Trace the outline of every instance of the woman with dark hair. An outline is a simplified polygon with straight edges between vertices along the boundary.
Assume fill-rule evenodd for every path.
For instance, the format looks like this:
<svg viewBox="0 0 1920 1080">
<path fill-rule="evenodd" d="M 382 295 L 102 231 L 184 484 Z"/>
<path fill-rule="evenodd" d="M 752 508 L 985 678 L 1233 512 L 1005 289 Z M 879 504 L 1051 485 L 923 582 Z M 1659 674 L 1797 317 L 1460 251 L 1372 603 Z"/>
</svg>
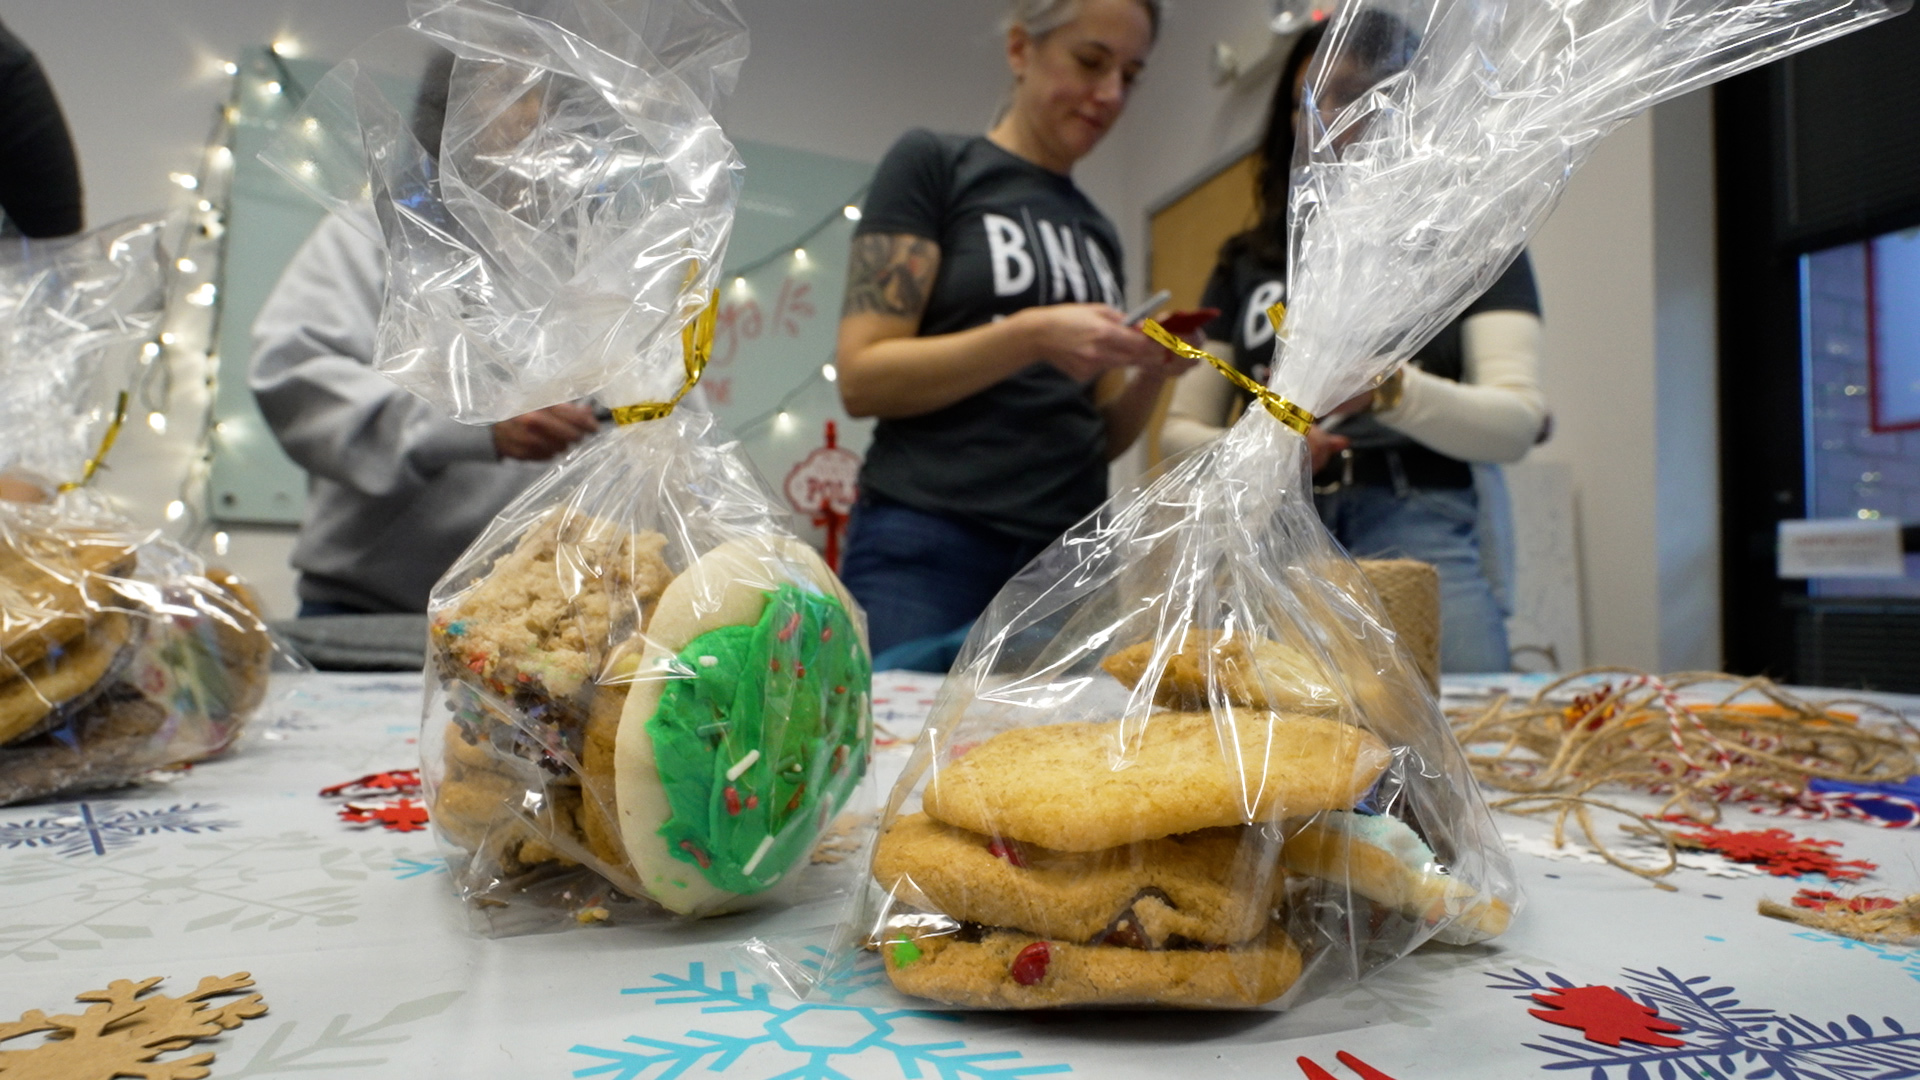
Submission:
<svg viewBox="0 0 1920 1080">
<path fill-rule="evenodd" d="M 1436 565 L 1441 577 L 1443 671 L 1507 671 L 1509 660 L 1502 605 L 1487 569 L 1491 544 L 1482 527 L 1474 464 L 1517 462 L 1544 434 L 1548 412 L 1537 381 L 1540 306 L 1528 258 L 1523 252 L 1489 290 L 1376 389 L 1348 403 L 1307 436 L 1314 461 L 1316 504 L 1331 533 L 1355 556 L 1413 558 Z M 1349 28 L 1338 55 L 1317 71 L 1313 90 L 1305 87 L 1310 65 L 1326 33 L 1326 23 L 1311 27 L 1294 45 L 1275 90 L 1260 150 L 1257 224 L 1224 244 L 1202 302 L 1223 312 L 1207 329 L 1208 348 L 1264 384 L 1276 334 L 1265 311 L 1286 296 L 1288 186 L 1300 109 L 1311 91 L 1322 114 L 1330 118 L 1376 83 L 1405 67 L 1416 41 L 1393 16 L 1364 11 Z M 1246 407 L 1246 396 L 1212 372 L 1201 368 L 1180 379 L 1159 440 L 1169 454 L 1191 449 L 1217 436 Z"/>
<path fill-rule="evenodd" d="M 950 637 L 970 623 L 1021 566 L 1106 499 L 1108 462 L 1126 449 L 1142 430 L 1166 380 L 1191 366 L 1125 324 L 1123 265 L 1117 232 L 1069 175 L 1119 118 L 1159 28 L 1160 0 L 1012 0 L 1005 50 L 1015 81 L 1010 103 L 985 135 L 905 134 L 879 165 L 854 242 L 836 359 L 840 394 L 850 414 L 880 418 L 863 469 L 841 575 L 868 615 L 875 655 L 901 644 Z"/>
</svg>

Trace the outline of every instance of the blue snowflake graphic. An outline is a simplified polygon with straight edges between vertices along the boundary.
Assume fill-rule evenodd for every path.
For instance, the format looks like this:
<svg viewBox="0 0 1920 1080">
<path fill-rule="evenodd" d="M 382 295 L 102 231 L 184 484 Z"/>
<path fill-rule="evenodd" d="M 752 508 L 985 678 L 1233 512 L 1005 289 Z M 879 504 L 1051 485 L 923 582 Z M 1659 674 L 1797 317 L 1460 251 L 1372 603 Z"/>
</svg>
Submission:
<svg viewBox="0 0 1920 1080">
<path fill-rule="evenodd" d="M 850 1064 L 845 1058 L 892 1058 L 903 1080 L 932 1076 L 944 1080 L 1012 1080 L 1070 1072 L 1068 1064 L 1027 1064 L 1018 1051 L 969 1052 L 964 1041 L 907 1042 L 899 1030 L 905 1021 L 960 1023 L 959 1016 L 913 1009 L 884 1009 L 837 1004 L 798 1003 L 785 1007 L 772 1003 L 767 985 L 754 982 L 744 987 L 734 972 L 722 970 L 710 981 L 705 963 L 692 962 L 685 976 L 655 974 L 654 985 L 625 989 L 622 994 L 651 995 L 654 1005 L 699 1005 L 703 1014 L 745 1014 L 759 1021 L 758 1029 L 742 1035 L 688 1029 L 679 1041 L 634 1035 L 623 1040 L 643 1050 L 575 1045 L 570 1051 L 604 1061 L 575 1071 L 575 1077 L 607 1077 L 613 1080 L 673 1080 L 710 1057 L 706 1072 L 729 1072 L 751 1050 L 759 1060 L 777 1054 L 785 1071 L 771 1072 L 755 1080 L 851 1080 L 836 1064 Z M 834 1002 L 886 979 L 875 961 L 870 961 L 848 977 L 824 988 Z"/>
<path fill-rule="evenodd" d="M 1864 951 L 1880 959 L 1892 962 L 1901 966 L 1905 973 L 1920 982 L 1920 950 L 1889 946 L 1865 942 L 1817 931 L 1804 931 L 1793 934 L 1797 938 L 1830 944 L 1849 950 Z"/>
<path fill-rule="evenodd" d="M 818 982 L 813 992 L 823 995 L 832 1002 L 841 1003 L 862 992 L 888 985 L 889 981 L 882 964 L 874 955 L 862 953 L 854 962 L 823 978 L 822 974 L 828 954 L 826 949 L 816 946 L 808 946 L 803 950 L 808 956 L 799 961 L 799 966 L 811 973 Z M 935 1019 L 951 1020 L 956 1018 L 946 1013 L 929 1012 L 922 1015 Z"/>
<path fill-rule="evenodd" d="M 403 880 L 436 873 L 443 874 L 449 872 L 444 857 L 435 856 L 425 859 L 418 859 L 406 857 L 399 857 L 390 869 L 395 873 L 395 880 Z"/>
<path fill-rule="evenodd" d="M 176 805 L 162 809 L 122 808 L 113 803 L 80 803 L 49 808 L 55 816 L 16 822 L 0 822 L 0 848 L 50 848 L 65 856 L 100 855 L 134 845 L 140 837 L 162 833 L 202 834 L 237 827 L 236 821 L 202 820 L 203 816 L 221 810 L 219 804 Z"/>
<path fill-rule="evenodd" d="M 1742 1006 L 1732 987 L 1713 986 L 1709 976 L 1682 977 L 1662 967 L 1653 972 L 1624 969 L 1625 984 L 1614 989 L 1657 1010 L 1660 1018 L 1680 1026 L 1670 1036 L 1687 1044 L 1681 1047 L 1654 1047 L 1625 1042 L 1616 1047 L 1576 1038 L 1554 1037 L 1525 1045 L 1559 1059 L 1542 1066 L 1546 1070 L 1588 1070 L 1590 1080 L 1608 1080 L 1616 1075 L 1628 1080 L 1706 1079 L 1861 1080 L 1920 1076 L 1920 1031 L 1910 1032 L 1890 1016 L 1882 1018 L 1883 1031 L 1859 1016 L 1847 1015 L 1845 1023 L 1820 1023 L 1769 1008 Z M 1496 975 L 1491 989 L 1520 991 L 1518 998 L 1534 1005 L 1534 991 L 1574 988 L 1575 982 L 1549 972 L 1543 980 L 1516 968 L 1512 975 Z"/>
</svg>

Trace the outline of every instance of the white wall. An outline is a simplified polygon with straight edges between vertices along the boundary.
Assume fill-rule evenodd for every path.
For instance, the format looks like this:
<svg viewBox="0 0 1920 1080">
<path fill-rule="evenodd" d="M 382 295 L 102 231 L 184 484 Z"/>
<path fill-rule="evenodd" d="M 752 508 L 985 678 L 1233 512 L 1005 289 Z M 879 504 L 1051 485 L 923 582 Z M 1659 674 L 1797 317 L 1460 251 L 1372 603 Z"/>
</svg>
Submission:
<svg viewBox="0 0 1920 1080">
<path fill-rule="evenodd" d="M 1660 668 L 1665 671 L 1718 669 L 1722 662 L 1717 345 L 1713 123 L 1710 92 L 1699 92 L 1658 107 L 1654 113 L 1654 206 L 1656 323 L 1655 439 L 1658 448 L 1656 501 L 1660 594 Z"/>
<path fill-rule="evenodd" d="M 1554 439 L 1535 454 L 1570 466 L 1575 479 L 1589 661 L 1668 671 L 1718 668 L 1721 661 L 1716 345 L 1711 101 L 1704 91 L 1666 104 L 1612 134 L 1570 184 L 1564 200 L 1533 246 L 1546 311 L 1542 383 L 1557 420 Z"/>
<path fill-rule="evenodd" d="M 90 224 L 163 208 L 169 195 L 168 172 L 193 170 L 230 83 L 218 66 L 247 47 L 289 37 L 308 55 L 335 56 L 404 18 L 405 0 L 0 0 L 0 19 L 38 55 L 53 84 L 78 145 Z"/>
<path fill-rule="evenodd" d="M 1651 121 L 1643 116 L 1612 134 L 1570 183 L 1561 204 L 1531 247 L 1543 299 L 1542 385 L 1554 415 L 1553 439 L 1534 454 L 1570 466 L 1575 486 L 1588 660 L 1657 670 L 1660 603 L 1655 532 L 1654 323 L 1655 307 Z"/>
<path fill-rule="evenodd" d="M 1601 147 L 1533 246 L 1547 314 L 1543 380 L 1556 414 L 1557 437 L 1537 454 L 1570 465 L 1576 479 L 1588 660 L 1666 669 L 1717 664 L 1719 595 L 1714 410 L 1710 113 L 1699 95 L 1625 127 Z M 244 47 L 290 33 L 311 55 L 336 56 L 404 17 L 404 0 L 147 0 L 0 0 L 0 17 L 41 54 L 77 134 L 94 222 L 163 205 L 168 171 L 190 169 L 226 86 L 214 64 Z M 753 53 L 722 120 L 740 137 L 873 161 L 910 126 L 974 132 L 986 128 L 1006 87 L 995 0 L 905 4 L 892 0 L 736 0 L 754 30 Z M 1254 139 L 1263 118 L 1273 73 L 1216 86 L 1209 71 L 1214 44 L 1225 41 L 1247 59 L 1267 51 L 1266 0 L 1209 0 L 1176 5 L 1127 116 L 1076 177 L 1121 229 L 1136 293 L 1144 279 L 1146 210 Z M 177 431 L 164 441 L 136 427 L 116 455 L 113 485 L 151 522 L 174 493 L 184 445 Z M 228 562 L 261 582 L 278 614 L 291 611 L 285 530 L 234 530 Z"/>
</svg>

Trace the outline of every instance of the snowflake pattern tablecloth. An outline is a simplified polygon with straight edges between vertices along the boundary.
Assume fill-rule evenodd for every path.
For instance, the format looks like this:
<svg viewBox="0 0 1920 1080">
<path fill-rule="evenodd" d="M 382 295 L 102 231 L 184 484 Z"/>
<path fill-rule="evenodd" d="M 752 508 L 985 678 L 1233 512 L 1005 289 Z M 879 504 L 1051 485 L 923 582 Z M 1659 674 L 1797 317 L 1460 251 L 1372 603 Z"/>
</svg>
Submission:
<svg viewBox="0 0 1920 1080">
<path fill-rule="evenodd" d="M 165 975 L 169 986 L 189 986 L 202 976 L 249 970 L 272 1011 L 213 1041 L 213 1077 L 575 1077 L 626 1080 L 700 1076 L 755 1080 L 1187 1076 L 1391 1080 L 1569 1075 L 1584 1080 L 1920 1077 L 1920 952 L 1848 941 L 1757 916 L 1756 900 L 1832 883 L 1688 868 L 1662 893 L 1607 865 L 1551 855 L 1538 822 L 1502 816 L 1529 901 L 1509 935 L 1491 946 L 1424 949 L 1367 984 L 1287 1013 L 947 1014 L 894 995 L 871 962 L 825 994 L 799 1003 L 756 978 L 737 947 L 744 938 L 794 936 L 821 919 L 821 909 L 732 917 L 692 926 L 602 926 L 529 937 L 489 940 L 470 933 L 430 833 L 351 827 L 317 791 L 354 777 L 413 766 L 422 691 L 418 677 L 328 675 L 302 677 L 238 753 L 165 784 L 0 811 L 0 1021 L 32 1009 L 72 1011 L 74 994 L 120 979 Z M 1856 888 L 1897 895 L 1920 891 L 1920 831 L 1759 817 L 1734 809 L 1725 824 L 1844 841 L 1846 855 L 1879 864 Z M 877 772 L 896 774 L 937 690 L 937 678 L 890 672 L 876 676 Z"/>
</svg>

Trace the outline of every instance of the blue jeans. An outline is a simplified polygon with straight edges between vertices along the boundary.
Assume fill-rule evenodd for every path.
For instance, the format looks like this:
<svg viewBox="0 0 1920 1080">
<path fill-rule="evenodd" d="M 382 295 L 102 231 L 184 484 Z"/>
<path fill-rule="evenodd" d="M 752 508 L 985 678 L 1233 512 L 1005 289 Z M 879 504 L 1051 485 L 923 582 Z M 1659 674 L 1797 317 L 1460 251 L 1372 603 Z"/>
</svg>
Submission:
<svg viewBox="0 0 1920 1080">
<path fill-rule="evenodd" d="M 1438 569 L 1441 598 L 1441 667 L 1447 673 L 1504 672 L 1511 667 L 1503 613 L 1483 567 L 1478 529 L 1479 505 L 1473 488 L 1405 487 L 1359 485 L 1316 496 L 1316 506 L 1330 531 L 1350 553 L 1359 558 L 1411 558 L 1430 563 Z"/>
<path fill-rule="evenodd" d="M 1043 543 L 1012 538 L 985 528 L 880 499 L 862 498 L 852 516 L 839 576 L 866 612 L 872 651 L 877 656 L 899 645 L 947 635 L 971 623 L 982 613 L 1003 585 L 1045 547 Z"/>
</svg>

